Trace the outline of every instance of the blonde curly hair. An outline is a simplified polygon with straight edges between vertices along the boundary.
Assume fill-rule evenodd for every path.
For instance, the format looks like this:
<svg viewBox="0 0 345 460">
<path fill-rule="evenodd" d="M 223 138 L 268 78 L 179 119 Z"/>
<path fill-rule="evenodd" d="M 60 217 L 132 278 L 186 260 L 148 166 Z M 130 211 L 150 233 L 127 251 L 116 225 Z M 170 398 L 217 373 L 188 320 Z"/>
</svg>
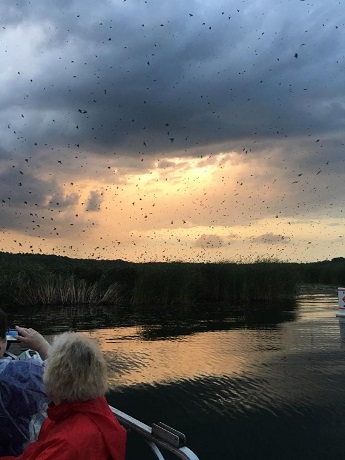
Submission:
<svg viewBox="0 0 345 460">
<path fill-rule="evenodd" d="M 55 337 L 49 351 L 48 358 L 46 362 L 43 379 L 48 397 L 55 402 L 79 402 L 94 399 L 105 394 L 108 388 L 107 383 L 107 369 L 105 360 L 97 342 L 81 334 L 72 332 L 66 332 Z"/>
</svg>

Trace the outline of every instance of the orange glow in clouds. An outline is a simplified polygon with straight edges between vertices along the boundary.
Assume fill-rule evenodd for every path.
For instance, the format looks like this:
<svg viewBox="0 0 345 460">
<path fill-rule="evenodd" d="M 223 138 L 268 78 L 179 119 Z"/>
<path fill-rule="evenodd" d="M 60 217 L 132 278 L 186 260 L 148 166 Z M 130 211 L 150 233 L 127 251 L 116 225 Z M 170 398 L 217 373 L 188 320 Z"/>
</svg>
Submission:
<svg viewBox="0 0 345 460">
<path fill-rule="evenodd" d="M 78 182 L 70 176 L 65 178 L 63 198 L 72 202 L 69 206 L 57 211 L 48 210 L 37 216 L 27 216 L 38 226 L 31 231 L 29 221 L 24 234 L 15 230 L 2 233 L 2 249 L 14 252 L 43 252 L 59 254 L 80 258 L 121 259 L 138 262 L 149 261 L 223 261 L 254 260 L 260 257 L 272 257 L 284 260 L 306 260 L 325 259 L 337 249 L 341 250 L 342 242 L 338 237 L 341 216 L 332 219 L 320 216 L 316 219 L 301 219 L 289 214 L 289 210 L 301 196 L 291 197 L 291 182 L 283 176 L 280 168 L 273 165 L 268 169 L 265 159 L 251 159 L 245 155 L 232 152 L 198 158 L 178 157 L 154 161 L 140 172 L 126 167 L 107 166 L 99 181 L 87 178 Z M 89 177 L 99 177 L 91 174 L 91 170 L 103 171 L 104 165 L 95 159 L 89 162 Z M 309 242 L 312 238 L 314 242 L 311 253 Z"/>
</svg>

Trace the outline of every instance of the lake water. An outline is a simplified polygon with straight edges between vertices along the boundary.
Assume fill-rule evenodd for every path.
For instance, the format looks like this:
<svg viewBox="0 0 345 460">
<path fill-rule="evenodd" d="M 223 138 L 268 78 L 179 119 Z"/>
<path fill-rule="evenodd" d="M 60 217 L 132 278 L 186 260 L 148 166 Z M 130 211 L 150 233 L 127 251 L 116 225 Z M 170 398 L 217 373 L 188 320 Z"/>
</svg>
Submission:
<svg viewBox="0 0 345 460">
<path fill-rule="evenodd" d="M 12 323 L 35 327 L 47 336 L 70 329 L 82 331 L 99 340 L 109 365 L 111 391 L 107 398 L 111 404 L 150 425 L 153 421 L 162 421 L 184 432 L 187 437 L 187 444 L 202 459 L 213 460 L 248 459 L 336 459 L 345 457 L 345 337 L 345 328 L 335 316 L 337 309 L 337 287 L 324 287 L 320 290 L 307 285 L 295 299 L 280 301 L 265 308 L 254 304 L 245 306 L 210 305 L 194 308 L 143 309 L 109 308 L 104 307 L 21 310 L 10 316 Z M 138 444 L 131 441 L 128 450 L 128 459 L 150 459 L 149 452 L 139 455 Z"/>
</svg>

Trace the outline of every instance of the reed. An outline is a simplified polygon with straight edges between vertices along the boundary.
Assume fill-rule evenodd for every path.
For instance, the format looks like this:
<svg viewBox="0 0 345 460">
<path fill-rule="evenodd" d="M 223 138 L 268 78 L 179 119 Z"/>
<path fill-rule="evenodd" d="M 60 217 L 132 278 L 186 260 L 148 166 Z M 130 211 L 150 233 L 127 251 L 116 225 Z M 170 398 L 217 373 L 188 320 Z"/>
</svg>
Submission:
<svg viewBox="0 0 345 460">
<path fill-rule="evenodd" d="M 197 265 L 180 263 L 150 263 L 137 265 L 137 277 L 133 288 L 131 300 L 131 305 L 150 304 L 160 305 L 164 306 L 178 304 L 187 304 L 194 303 L 198 296 L 198 289 L 200 282 L 199 270 Z"/>
<path fill-rule="evenodd" d="M 65 276 L 59 274 L 47 273 L 36 276 L 34 280 L 25 273 L 20 272 L 17 276 L 16 281 L 16 289 L 13 298 L 16 304 L 24 306 L 27 305 L 41 305 L 45 306 L 52 305 L 85 305 L 96 304 L 101 305 L 107 303 L 115 304 L 119 302 L 119 296 L 116 284 L 111 285 L 104 290 L 99 290 L 99 282 L 90 283 L 83 279 L 77 279 L 72 273 Z"/>
<path fill-rule="evenodd" d="M 138 266 L 136 282 L 135 282 L 131 301 L 132 305 L 145 304 L 152 304 L 167 305 L 209 302 L 264 301 L 289 295 L 294 295 L 298 277 L 297 272 L 287 264 L 280 262 L 258 261 L 251 264 L 238 264 L 230 262 L 210 264 L 166 263 L 142 264 Z"/>
<path fill-rule="evenodd" d="M 203 277 L 202 290 L 199 296 L 200 301 L 232 302 L 235 301 L 264 301 L 289 295 L 294 295 L 297 282 L 298 282 L 298 273 L 288 264 L 276 261 L 257 261 L 253 263 L 240 263 L 224 262 L 216 264 L 209 264 L 203 265 L 201 269 Z"/>
<path fill-rule="evenodd" d="M 298 272 L 291 266 L 287 264 L 279 262 L 258 261 L 257 263 L 246 265 L 244 268 L 245 273 L 244 280 L 245 287 L 243 290 L 243 294 L 244 300 L 270 300 L 295 294 L 296 288 L 298 281 Z"/>
</svg>

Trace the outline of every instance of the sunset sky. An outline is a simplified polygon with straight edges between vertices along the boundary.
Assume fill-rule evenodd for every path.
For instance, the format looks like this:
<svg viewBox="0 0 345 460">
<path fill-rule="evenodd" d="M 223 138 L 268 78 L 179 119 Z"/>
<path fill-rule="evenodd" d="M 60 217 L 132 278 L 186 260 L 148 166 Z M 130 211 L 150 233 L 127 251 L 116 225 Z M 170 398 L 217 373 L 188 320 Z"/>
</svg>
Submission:
<svg viewBox="0 0 345 460">
<path fill-rule="evenodd" d="M 345 12 L 341 1 L 273 0 L 97 0 L 2 0 L 0 7 L 1 24 L 0 31 L 0 184 L 1 218 L 0 251 L 54 254 L 77 258 L 119 259 L 137 262 L 152 261 L 250 261 L 265 257 L 300 262 L 321 260 L 344 256 L 345 140 Z"/>
</svg>

